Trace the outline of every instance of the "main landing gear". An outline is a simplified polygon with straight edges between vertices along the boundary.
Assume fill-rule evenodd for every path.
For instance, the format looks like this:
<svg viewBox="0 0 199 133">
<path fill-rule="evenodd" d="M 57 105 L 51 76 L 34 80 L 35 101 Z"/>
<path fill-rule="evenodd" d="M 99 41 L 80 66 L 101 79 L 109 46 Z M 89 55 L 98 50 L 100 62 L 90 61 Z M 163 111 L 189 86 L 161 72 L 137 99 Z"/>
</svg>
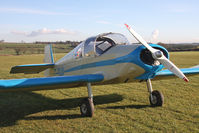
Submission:
<svg viewBox="0 0 199 133">
<path fill-rule="evenodd" d="M 94 113 L 94 110 L 93 97 L 91 86 L 91 83 L 87 83 L 88 94 L 88 98 L 83 99 L 83 100 L 80 105 L 80 111 L 82 116 L 92 117 Z"/>
<path fill-rule="evenodd" d="M 88 98 L 83 99 L 83 100 L 80 105 L 80 111 L 82 116 L 92 117 L 94 115 L 94 111 L 93 96 L 92 92 L 91 83 L 87 83 L 88 94 Z M 147 84 L 148 91 L 150 95 L 149 96 L 149 100 L 152 107 L 162 106 L 164 102 L 164 98 L 162 93 L 160 91 L 154 90 L 153 92 L 151 81 L 149 78 L 146 82 Z"/>
<path fill-rule="evenodd" d="M 149 100 L 152 107 L 162 106 L 164 102 L 164 98 L 163 94 L 159 91 L 155 90 L 153 92 L 151 81 L 149 78 L 147 81 L 146 80 L 148 90 L 150 94 L 149 96 Z"/>
</svg>

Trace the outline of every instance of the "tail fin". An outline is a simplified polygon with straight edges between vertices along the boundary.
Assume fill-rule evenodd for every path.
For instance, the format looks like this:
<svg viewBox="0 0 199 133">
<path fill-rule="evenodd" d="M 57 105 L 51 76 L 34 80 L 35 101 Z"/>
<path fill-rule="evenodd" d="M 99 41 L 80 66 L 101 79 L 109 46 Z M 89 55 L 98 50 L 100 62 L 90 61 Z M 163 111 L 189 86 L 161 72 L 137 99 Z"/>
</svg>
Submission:
<svg viewBox="0 0 199 133">
<path fill-rule="evenodd" d="M 54 64 L 54 61 L 52 49 L 52 44 L 49 44 L 45 46 L 44 51 L 45 56 L 44 59 L 44 63 L 47 63 Z"/>
<path fill-rule="evenodd" d="M 44 51 L 44 63 L 47 63 L 54 64 L 54 61 L 52 49 L 52 44 L 49 44 L 45 46 Z M 53 68 L 48 68 L 50 69 L 45 70 L 44 74 L 46 77 L 53 76 L 52 72 L 53 74 Z"/>
<path fill-rule="evenodd" d="M 54 64 L 55 66 L 52 52 L 52 45 L 48 45 L 46 46 L 45 47 L 45 56 L 44 60 L 45 64 L 36 64 L 20 65 L 12 67 L 10 73 L 14 74 L 17 73 L 32 74 L 39 73 L 45 70 L 44 74 L 46 75 L 44 76 L 52 76 L 53 74 Z"/>
</svg>

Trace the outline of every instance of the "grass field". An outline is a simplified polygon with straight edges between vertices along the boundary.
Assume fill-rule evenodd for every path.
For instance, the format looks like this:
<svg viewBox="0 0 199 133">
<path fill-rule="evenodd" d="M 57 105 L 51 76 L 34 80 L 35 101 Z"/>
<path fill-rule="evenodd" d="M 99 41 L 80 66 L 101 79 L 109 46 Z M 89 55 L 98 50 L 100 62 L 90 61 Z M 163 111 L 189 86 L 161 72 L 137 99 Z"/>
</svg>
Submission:
<svg viewBox="0 0 199 133">
<path fill-rule="evenodd" d="M 189 77 L 190 82 L 186 83 L 179 79 L 164 80 L 158 81 L 152 81 L 153 88 L 163 92 L 165 99 L 165 103 L 163 107 L 159 107 L 153 108 L 149 106 L 148 94 L 145 82 L 139 83 L 132 83 L 115 85 L 97 86 L 93 86 L 94 99 L 95 103 L 95 113 L 93 118 L 83 118 L 80 116 L 79 103 L 83 97 L 87 97 L 86 87 L 75 88 L 71 89 L 63 89 L 47 91 L 27 92 L 3 93 L 0 94 L 0 132 L 4 133 L 17 132 L 39 132 L 43 133 L 47 132 L 124 132 L 180 132 L 178 133 L 187 132 L 199 132 L 199 75 L 197 76 Z M 11 66 L 22 64 L 35 63 L 42 63 L 43 55 L 25 55 L 21 56 L 0 56 L 0 78 L 3 79 L 18 78 L 42 76 L 42 74 L 38 75 L 25 75 L 21 74 L 17 75 L 10 75 L 9 72 Z M 199 64 L 199 52 L 179 52 L 177 53 L 171 53 L 171 59 L 178 67 L 189 67 Z M 64 55 L 63 54 L 55 54 L 56 60 Z"/>
</svg>

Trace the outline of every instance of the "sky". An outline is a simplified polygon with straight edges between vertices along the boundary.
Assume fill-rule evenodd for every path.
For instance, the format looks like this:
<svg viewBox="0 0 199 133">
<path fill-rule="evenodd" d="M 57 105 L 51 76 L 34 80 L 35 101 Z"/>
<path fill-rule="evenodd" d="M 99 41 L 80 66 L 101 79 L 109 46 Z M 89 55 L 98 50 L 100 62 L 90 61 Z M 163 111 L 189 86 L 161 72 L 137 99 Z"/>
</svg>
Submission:
<svg viewBox="0 0 199 133">
<path fill-rule="evenodd" d="M 75 41 L 81 41 L 91 36 L 97 35 L 101 33 L 112 32 L 122 33 L 132 42 L 136 42 L 136 41 L 127 30 L 123 23 L 127 23 L 147 41 L 150 41 L 155 43 L 159 42 L 172 43 L 180 43 L 184 42 L 188 43 L 199 42 L 199 0 L 94 0 L 30 0 L 32 1 L 24 0 L 0 0 L 0 40 L 4 40 L 7 42 L 19 42 L 23 41 L 27 42 L 44 41 L 64 41 L 68 40 Z"/>
</svg>

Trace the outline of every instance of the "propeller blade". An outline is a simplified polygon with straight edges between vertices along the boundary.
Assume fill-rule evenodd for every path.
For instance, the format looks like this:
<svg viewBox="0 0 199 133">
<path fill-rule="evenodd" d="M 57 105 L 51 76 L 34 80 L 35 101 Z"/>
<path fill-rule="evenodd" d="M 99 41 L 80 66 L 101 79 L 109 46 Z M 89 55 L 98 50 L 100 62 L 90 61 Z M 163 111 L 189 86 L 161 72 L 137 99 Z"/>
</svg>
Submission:
<svg viewBox="0 0 199 133">
<path fill-rule="evenodd" d="M 161 56 L 163 57 L 156 59 L 165 66 L 165 68 L 166 68 L 176 75 L 178 77 L 182 79 L 186 82 L 188 82 L 189 81 L 187 77 L 183 74 L 179 68 L 164 56 Z"/>
<path fill-rule="evenodd" d="M 141 36 L 132 29 L 129 25 L 125 24 L 125 25 L 129 31 L 136 39 L 138 41 L 142 44 L 152 53 L 156 52 L 157 50 L 153 48 L 149 45 L 148 44 Z"/>
<path fill-rule="evenodd" d="M 182 73 L 178 67 L 174 65 L 171 61 L 167 59 L 161 51 L 153 48 L 137 33 L 128 25 L 126 23 L 125 25 L 129 31 L 136 39 L 138 41 L 142 44 L 151 52 L 154 59 L 157 60 L 165 66 L 165 68 L 166 68 L 176 75 L 178 77 L 182 79 L 187 82 L 189 81 L 187 77 Z"/>
</svg>

